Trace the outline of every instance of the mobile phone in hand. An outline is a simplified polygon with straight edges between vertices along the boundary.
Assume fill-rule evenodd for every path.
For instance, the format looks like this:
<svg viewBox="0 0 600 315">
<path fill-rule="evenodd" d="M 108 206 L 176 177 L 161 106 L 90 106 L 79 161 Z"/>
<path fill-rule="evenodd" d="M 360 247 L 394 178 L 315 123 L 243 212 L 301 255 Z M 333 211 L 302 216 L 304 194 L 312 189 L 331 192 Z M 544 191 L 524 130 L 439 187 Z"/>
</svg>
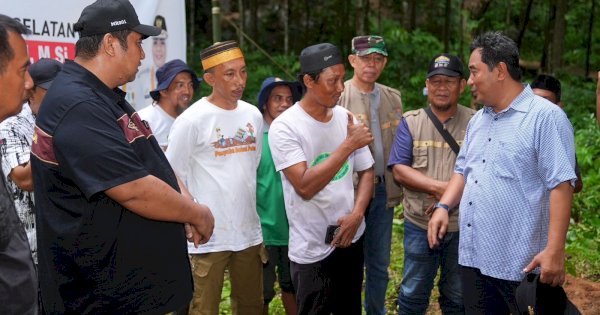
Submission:
<svg viewBox="0 0 600 315">
<path fill-rule="evenodd" d="M 339 232 L 340 226 L 338 225 L 328 225 L 326 232 L 325 239 L 325 244 L 331 244 L 331 243 L 335 237 Z"/>
</svg>

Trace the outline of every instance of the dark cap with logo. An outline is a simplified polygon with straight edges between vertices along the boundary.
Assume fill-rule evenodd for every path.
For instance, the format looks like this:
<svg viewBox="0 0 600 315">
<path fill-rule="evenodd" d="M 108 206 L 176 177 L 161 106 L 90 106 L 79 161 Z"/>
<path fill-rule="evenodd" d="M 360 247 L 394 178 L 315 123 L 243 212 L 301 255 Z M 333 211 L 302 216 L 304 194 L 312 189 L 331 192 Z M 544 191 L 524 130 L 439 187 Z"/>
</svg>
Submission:
<svg viewBox="0 0 600 315">
<path fill-rule="evenodd" d="M 318 72 L 333 65 L 342 64 L 343 62 L 340 50 L 332 44 L 328 43 L 322 43 L 310 46 L 303 49 L 299 57 L 300 65 L 300 72 L 304 74 Z"/>
<path fill-rule="evenodd" d="M 29 66 L 28 71 L 33 80 L 34 86 L 42 88 L 46 90 L 50 87 L 53 81 L 62 68 L 63 64 L 55 59 L 43 58 L 33 64 Z"/>
<path fill-rule="evenodd" d="M 364 56 L 373 53 L 378 53 L 384 56 L 388 56 L 388 54 L 385 43 L 383 37 L 375 35 L 371 35 L 367 36 L 357 36 L 352 39 L 352 53 L 360 56 Z"/>
<path fill-rule="evenodd" d="M 140 24 L 138 17 L 132 4 L 127 0 L 98 0 L 84 8 L 78 21 L 74 25 L 74 30 L 80 33 L 80 37 L 104 34 L 127 29 L 140 33 L 144 37 L 160 35 L 161 29 L 153 26 Z"/>
<path fill-rule="evenodd" d="M 443 75 L 453 77 L 463 77 L 463 69 L 464 67 L 462 61 L 457 57 L 450 54 L 444 53 L 436 56 L 430 61 L 427 77 L 428 78 L 435 75 Z"/>
<path fill-rule="evenodd" d="M 515 298 L 520 314 L 557 314 L 580 315 L 579 310 L 568 299 L 564 290 L 561 286 L 557 286 L 553 287 L 548 284 L 539 282 L 539 274 L 529 273 L 524 278 L 516 289 L 515 294 Z"/>
<path fill-rule="evenodd" d="M 174 79 L 179 73 L 184 72 L 190 73 L 192 80 L 194 90 L 197 89 L 200 81 L 195 73 L 186 63 L 179 59 L 175 59 L 166 63 L 162 66 L 156 71 L 156 76 L 158 84 L 155 90 L 150 91 L 150 96 L 155 100 L 159 100 L 160 91 L 168 88 Z"/>
</svg>

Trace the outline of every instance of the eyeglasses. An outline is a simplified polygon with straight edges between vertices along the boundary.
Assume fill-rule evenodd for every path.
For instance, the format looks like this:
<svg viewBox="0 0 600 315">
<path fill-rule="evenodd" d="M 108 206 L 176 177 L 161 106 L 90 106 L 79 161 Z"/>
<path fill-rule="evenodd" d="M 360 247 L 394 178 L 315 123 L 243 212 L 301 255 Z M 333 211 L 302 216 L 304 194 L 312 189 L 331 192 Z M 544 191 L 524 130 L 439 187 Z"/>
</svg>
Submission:
<svg viewBox="0 0 600 315">
<path fill-rule="evenodd" d="M 436 78 L 432 79 L 428 79 L 429 84 L 435 88 L 439 88 L 442 86 L 444 86 L 449 89 L 452 89 L 458 86 L 460 79 L 447 79 Z"/>
<path fill-rule="evenodd" d="M 357 56 L 362 63 L 365 64 L 369 64 L 373 62 L 374 64 L 379 65 L 383 64 L 385 60 L 385 57 L 379 54 L 375 53 L 371 54 L 362 56 Z"/>
</svg>

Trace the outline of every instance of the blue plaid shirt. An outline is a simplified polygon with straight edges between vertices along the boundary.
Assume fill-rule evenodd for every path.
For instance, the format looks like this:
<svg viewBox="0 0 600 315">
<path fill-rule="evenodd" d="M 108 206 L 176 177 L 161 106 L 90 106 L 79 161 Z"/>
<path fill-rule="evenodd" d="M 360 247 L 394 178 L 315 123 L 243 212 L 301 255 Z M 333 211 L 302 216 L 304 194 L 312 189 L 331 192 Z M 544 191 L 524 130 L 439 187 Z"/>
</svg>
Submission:
<svg viewBox="0 0 600 315">
<path fill-rule="evenodd" d="M 575 171 L 573 129 L 565 114 L 559 107 L 540 97 L 534 95 L 528 84 L 506 109 L 496 114 L 489 106 L 477 112 L 468 125 L 465 141 L 457 158 L 455 172 L 462 174 L 466 182 L 460 205 L 461 211 L 459 221 L 460 230 L 459 263 L 464 266 L 478 268 L 482 274 L 503 280 L 520 281 L 524 275 L 522 269 L 546 246 L 549 222 L 549 201 L 550 191 L 562 182 L 570 181 L 573 186 L 576 178 Z"/>
</svg>

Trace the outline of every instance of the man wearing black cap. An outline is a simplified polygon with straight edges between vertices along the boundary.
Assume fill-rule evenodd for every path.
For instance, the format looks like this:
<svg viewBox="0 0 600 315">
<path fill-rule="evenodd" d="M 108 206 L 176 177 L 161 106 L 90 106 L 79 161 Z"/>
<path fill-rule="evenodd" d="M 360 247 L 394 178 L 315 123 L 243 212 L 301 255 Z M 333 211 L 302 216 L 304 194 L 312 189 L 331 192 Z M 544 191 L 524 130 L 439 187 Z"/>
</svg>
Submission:
<svg viewBox="0 0 600 315">
<path fill-rule="evenodd" d="M 21 314 L 34 315 L 38 313 L 38 286 L 36 272 L 29 245 L 27 235 L 18 216 L 13 200 L 5 184 L 5 176 L 0 176 L 0 314 Z M 30 63 L 25 41 L 21 34 L 28 34 L 26 27 L 11 17 L 0 14 L 0 85 L 2 89 L 0 96 L 0 121 L 17 114 L 21 110 L 24 95 L 32 88 L 33 84 L 31 77 L 26 70 Z"/>
<path fill-rule="evenodd" d="M 10 117 L 0 123 L 0 154 L 2 158 L 2 170 L 12 193 L 16 209 L 26 231 L 34 261 L 37 262 L 37 246 L 35 226 L 35 216 L 33 198 L 33 184 L 30 160 L 31 143 L 35 124 L 35 118 L 47 90 L 58 73 L 62 68 L 62 63 L 52 59 L 43 58 L 29 67 L 28 71 L 33 80 L 34 85 L 28 104 L 24 104 L 22 110 L 18 115 Z"/>
<path fill-rule="evenodd" d="M 211 94 L 199 100 L 177 118 L 172 127 L 166 155 L 174 169 L 185 183 L 194 197 L 211 208 L 216 218 L 213 238 L 198 248 L 188 247 L 193 268 L 195 290 L 189 314 L 203 314 L 218 315 L 222 292 L 222 285 L 227 269 L 231 282 L 231 302 L 233 314 L 258 315 L 262 313 L 263 306 L 262 291 L 262 270 L 264 251 L 260 222 L 256 209 L 256 183 L 257 169 L 260 159 L 262 138 L 256 135 L 262 129 L 263 120 L 259 110 L 253 105 L 241 100 L 246 84 L 247 74 L 244 56 L 236 41 L 217 42 L 201 51 L 204 81 L 211 87 Z"/>
<path fill-rule="evenodd" d="M 375 35 L 357 36 L 352 39 L 352 53 L 347 57 L 354 70 L 353 77 L 345 82 L 345 88 L 340 100 L 340 105 L 348 109 L 361 122 L 366 124 L 372 130 L 374 141 L 368 146 L 375 160 L 374 170 L 375 174 L 374 193 L 369 205 L 365 218 L 366 225 L 364 243 L 366 275 L 364 308 L 368 315 L 385 315 L 385 298 L 389 279 L 388 268 L 390 261 L 391 240 L 394 209 L 400 202 L 402 194 L 400 187 L 395 184 L 391 171 L 386 170 L 386 166 L 393 140 L 394 133 L 402 115 L 402 103 L 399 91 L 376 82 L 386 65 L 388 53 L 383 37 Z"/>
<path fill-rule="evenodd" d="M 168 136 L 172 125 L 176 118 L 190 105 L 194 91 L 198 88 L 199 82 L 195 72 L 179 59 L 175 59 L 164 64 L 156 73 L 156 78 L 158 82 L 157 88 L 149 93 L 154 101 L 154 103 L 139 111 L 138 113 L 142 119 L 148 122 L 153 133 L 162 149 L 166 151 Z"/>
<path fill-rule="evenodd" d="M 355 123 L 351 113 L 337 105 L 344 87 L 343 83 L 345 70 L 339 49 L 332 44 L 322 43 L 305 48 L 300 55 L 300 71 L 299 80 L 306 88 L 306 93 L 302 100 L 280 115 L 272 124 L 268 135 L 276 170 L 284 172 L 283 185 L 286 211 L 290 226 L 288 255 L 291 261 L 291 270 L 300 314 L 361 314 L 361 296 L 363 265 L 363 248 L 362 236 L 365 228 L 364 213 L 373 192 L 373 160 L 367 146 L 374 140 L 369 130 L 363 123 Z M 356 197 L 353 185 L 353 175 L 356 171 L 358 178 Z"/>
<path fill-rule="evenodd" d="M 297 308 L 295 300 L 295 291 L 291 280 L 290 265 L 288 254 L 289 234 L 289 226 L 285 211 L 285 207 L 281 177 L 275 169 L 268 140 L 269 127 L 277 117 L 295 103 L 299 101 L 302 95 L 302 87 L 298 81 L 286 81 L 276 77 L 269 77 L 263 81 L 258 97 L 258 107 L 263 114 L 264 126 L 261 133 L 263 140 L 261 159 L 257 172 L 257 209 L 261 222 L 264 243 L 269 255 L 269 261 L 263 266 L 263 291 L 264 305 L 263 314 L 268 314 L 269 304 L 275 295 L 274 286 L 276 278 L 278 279 L 283 305 L 287 315 L 297 314 Z"/>
<path fill-rule="evenodd" d="M 140 23 L 133 7 L 127 0 L 98 0 L 84 9 L 73 30 L 80 32 L 74 61 L 67 61 L 47 93 L 36 122 L 31 158 L 34 180 L 41 294 L 45 312 L 53 314 L 73 313 L 149 314 L 185 313 L 192 295 L 193 286 L 186 246 L 186 236 L 197 244 L 206 242 L 211 237 L 214 220 L 208 208 L 181 194 L 178 180 L 150 130 L 126 101 L 123 92 L 117 87 L 134 79 L 144 54 L 141 43 L 144 38 L 158 34 L 160 29 Z M 187 221 L 189 229 L 183 230 Z"/>
<path fill-rule="evenodd" d="M 410 111 L 404 114 L 396 133 L 388 164 L 394 175 L 395 180 L 402 184 L 404 195 L 403 201 L 404 211 L 404 271 L 398 299 L 399 314 L 425 314 L 428 307 L 431 293 L 436 275 L 441 270 L 440 280 L 438 286 L 440 293 L 439 303 L 443 314 L 454 314 L 463 313 L 462 292 L 458 266 L 458 209 L 452 209 L 448 232 L 438 248 L 430 250 L 427 239 L 427 231 L 429 218 L 434 206 L 444 192 L 453 171 L 457 155 L 458 145 L 454 148 L 448 141 L 455 144 L 463 142 L 467 124 L 476 111 L 458 104 L 458 100 L 466 85 L 463 75 L 464 67 L 462 62 L 458 57 L 448 54 L 439 54 L 431 60 L 425 83 L 428 91 L 429 108 Z M 451 138 L 446 139 L 435 126 L 438 121 L 443 131 Z"/>
</svg>

